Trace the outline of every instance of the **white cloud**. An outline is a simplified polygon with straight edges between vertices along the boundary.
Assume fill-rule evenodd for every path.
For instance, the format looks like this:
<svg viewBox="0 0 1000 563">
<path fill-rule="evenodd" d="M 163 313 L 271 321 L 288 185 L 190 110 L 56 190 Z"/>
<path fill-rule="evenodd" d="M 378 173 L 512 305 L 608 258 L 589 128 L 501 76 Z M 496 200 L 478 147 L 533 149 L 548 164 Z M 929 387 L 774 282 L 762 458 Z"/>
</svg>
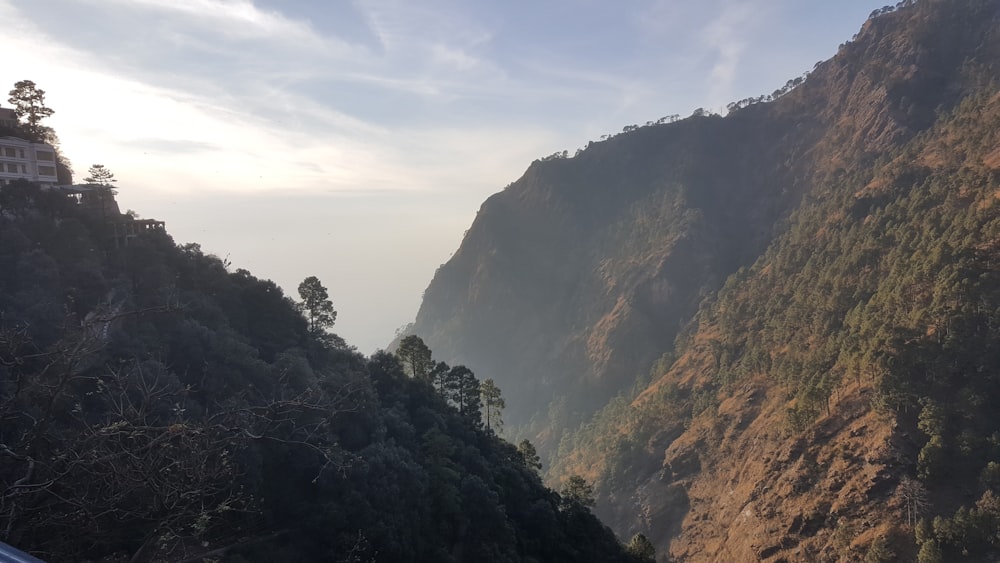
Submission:
<svg viewBox="0 0 1000 563">
<path fill-rule="evenodd" d="M 240 38 L 271 39 L 298 45 L 301 49 L 342 47 L 319 35 L 307 23 L 286 18 L 277 12 L 265 11 L 258 8 L 250 0 L 100 0 L 97 4 L 104 5 L 110 2 L 114 2 L 129 9 L 149 8 L 169 14 L 176 14 L 184 16 L 192 23 L 204 28 L 231 38 Z"/>
<path fill-rule="evenodd" d="M 435 43 L 430 48 L 434 62 L 440 65 L 452 68 L 459 71 L 469 71 L 478 68 L 481 64 L 478 59 L 470 55 L 464 50 L 440 43 Z"/>
</svg>

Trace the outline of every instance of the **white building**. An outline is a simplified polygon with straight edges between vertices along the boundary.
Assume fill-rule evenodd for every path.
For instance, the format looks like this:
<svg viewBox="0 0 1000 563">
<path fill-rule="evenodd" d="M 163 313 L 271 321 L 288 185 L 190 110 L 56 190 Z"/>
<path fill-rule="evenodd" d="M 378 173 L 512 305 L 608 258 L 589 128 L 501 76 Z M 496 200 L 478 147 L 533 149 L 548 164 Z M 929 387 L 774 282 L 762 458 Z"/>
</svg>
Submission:
<svg viewBox="0 0 1000 563">
<path fill-rule="evenodd" d="M 54 148 L 46 143 L 37 143 L 14 137 L 0 137 L 0 183 L 5 184 L 18 179 L 23 179 L 38 183 L 44 187 L 54 186 L 58 183 Z"/>
</svg>

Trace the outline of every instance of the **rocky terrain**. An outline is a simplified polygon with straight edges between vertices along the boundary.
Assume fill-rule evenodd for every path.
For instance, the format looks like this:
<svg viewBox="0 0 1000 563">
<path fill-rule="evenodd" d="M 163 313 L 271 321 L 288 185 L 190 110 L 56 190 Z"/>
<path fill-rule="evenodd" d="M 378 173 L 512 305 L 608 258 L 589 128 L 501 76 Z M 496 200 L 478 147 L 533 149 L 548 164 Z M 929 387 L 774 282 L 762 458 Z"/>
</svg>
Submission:
<svg viewBox="0 0 1000 563">
<path fill-rule="evenodd" d="M 485 202 L 458 252 L 434 277 L 412 330 L 448 361 L 462 363 L 496 380 L 507 397 L 514 434 L 531 437 L 548 456 L 551 482 L 579 473 L 597 484 L 599 512 L 623 537 L 639 531 L 653 539 L 662 558 L 684 561 L 994 560 L 1000 509 L 995 496 L 1000 420 L 987 407 L 1000 394 L 997 349 L 1000 165 L 1000 27 L 1000 3 L 927 0 L 880 10 L 832 59 L 817 64 L 806 80 L 789 91 L 735 105 L 727 116 L 703 115 L 631 131 L 592 145 L 573 158 L 537 161 L 514 183 Z"/>
</svg>

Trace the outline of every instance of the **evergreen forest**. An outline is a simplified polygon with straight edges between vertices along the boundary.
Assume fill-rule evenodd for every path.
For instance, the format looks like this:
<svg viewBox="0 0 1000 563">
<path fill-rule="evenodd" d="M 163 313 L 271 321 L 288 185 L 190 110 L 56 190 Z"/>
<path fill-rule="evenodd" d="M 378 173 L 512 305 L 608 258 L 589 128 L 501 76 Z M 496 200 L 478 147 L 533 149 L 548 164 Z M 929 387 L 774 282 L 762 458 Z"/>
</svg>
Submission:
<svg viewBox="0 0 1000 563">
<path fill-rule="evenodd" d="M 204 253 L 197 244 L 176 245 L 162 228 L 126 238 L 114 235 L 113 222 L 58 191 L 18 180 L 0 189 L 0 539 L 47 561 L 624 561 L 639 561 L 591 514 L 589 498 L 570 490 L 561 495 L 543 486 L 535 462 L 484 424 L 478 400 L 479 382 L 470 370 L 434 364 L 460 385 L 437 388 L 433 378 L 413 377 L 404 356 L 381 351 L 365 358 L 329 330 L 336 315 L 319 279 L 304 280 L 298 304 L 273 283 Z"/>
</svg>

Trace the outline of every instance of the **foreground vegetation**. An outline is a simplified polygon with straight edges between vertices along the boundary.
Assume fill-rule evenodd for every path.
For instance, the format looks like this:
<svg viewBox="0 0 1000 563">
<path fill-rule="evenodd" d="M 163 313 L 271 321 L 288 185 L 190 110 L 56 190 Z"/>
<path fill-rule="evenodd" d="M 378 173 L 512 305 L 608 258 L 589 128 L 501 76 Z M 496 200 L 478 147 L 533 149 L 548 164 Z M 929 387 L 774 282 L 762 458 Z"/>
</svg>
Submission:
<svg viewBox="0 0 1000 563">
<path fill-rule="evenodd" d="M 327 330 L 336 318 L 317 279 L 304 281 L 305 305 L 296 305 L 273 283 L 229 267 L 194 244 L 178 246 L 161 230 L 116 241 L 106 217 L 92 216 L 64 196 L 21 181 L 0 190 L 0 539 L 49 560 L 182 560 L 204 556 L 227 561 L 323 560 L 342 561 L 636 561 L 589 511 L 585 497 L 556 494 L 541 485 L 536 463 L 484 425 L 481 417 L 437 392 L 432 381 L 408 376 L 399 357 L 381 351 L 366 359 Z"/>
</svg>

